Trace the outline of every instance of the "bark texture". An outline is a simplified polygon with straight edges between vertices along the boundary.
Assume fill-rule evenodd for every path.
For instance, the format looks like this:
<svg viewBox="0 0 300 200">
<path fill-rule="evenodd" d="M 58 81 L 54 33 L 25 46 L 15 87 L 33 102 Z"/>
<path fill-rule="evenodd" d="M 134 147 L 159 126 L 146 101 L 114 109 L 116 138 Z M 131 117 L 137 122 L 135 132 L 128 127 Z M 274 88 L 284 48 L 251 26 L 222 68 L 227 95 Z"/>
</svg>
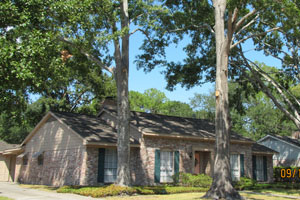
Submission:
<svg viewBox="0 0 300 200">
<path fill-rule="evenodd" d="M 226 0 L 214 0 L 215 14 L 215 26 L 216 52 L 216 106 L 215 131 L 216 135 L 215 152 L 215 156 L 213 174 L 213 182 L 209 190 L 205 195 L 204 198 L 222 199 L 242 199 L 238 192 L 233 188 L 230 170 L 229 143 L 230 141 L 230 121 L 229 112 L 228 89 L 228 60 L 233 29 L 232 31 L 232 23 L 228 28 L 228 34 L 225 38 L 225 21 L 224 19 L 226 7 Z M 231 18 L 228 24 L 231 23 Z"/>
<path fill-rule="evenodd" d="M 118 124 L 118 129 L 117 127 L 118 135 L 118 141 L 117 145 L 118 157 L 117 180 L 117 185 L 124 186 L 128 186 L 131 184 L 129 159 L 130 153 L 130 128 L 129 124 L 130 120 L 130 112 L 128 94 L 128 88 L 129 66 L 129 34 L 125 34 L 122 38 L 122 48 L 120 52 L 120 45 L 118 40 L 114 41 L 115 50 L 116 70 L 115 74 L 117 86 L 117 102 Z M 122 29 L 129 28 L 128 5 L 128 0 L 123 0 L 121 7 L 121 25 Z"/>
</svg>

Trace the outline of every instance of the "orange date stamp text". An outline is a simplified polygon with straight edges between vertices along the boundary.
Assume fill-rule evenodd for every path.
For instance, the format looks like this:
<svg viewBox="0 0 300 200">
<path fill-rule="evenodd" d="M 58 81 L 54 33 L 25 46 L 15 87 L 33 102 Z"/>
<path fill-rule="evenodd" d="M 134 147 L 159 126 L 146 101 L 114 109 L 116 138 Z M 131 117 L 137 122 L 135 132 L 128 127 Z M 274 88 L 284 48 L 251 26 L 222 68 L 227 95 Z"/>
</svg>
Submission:
<svg viewBox="0 0 300 200">
<path fill-rule="evenodd" d="M 298 176 L 300 179 L 300 169 L 281 169 L 280 172 L 280 177 L 283 178 L 294 178 Z"/>
</svg>

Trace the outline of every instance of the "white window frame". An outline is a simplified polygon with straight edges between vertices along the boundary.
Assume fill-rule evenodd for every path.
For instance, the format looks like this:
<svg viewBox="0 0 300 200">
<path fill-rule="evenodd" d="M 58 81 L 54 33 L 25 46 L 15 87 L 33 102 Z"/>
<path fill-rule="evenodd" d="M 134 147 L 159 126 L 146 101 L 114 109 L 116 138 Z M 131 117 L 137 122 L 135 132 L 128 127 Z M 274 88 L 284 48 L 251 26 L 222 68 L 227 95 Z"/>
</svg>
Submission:
<svg viewBox="0 0 300 200">
<path fill-rule="evenodd" d="M 175 172 L 174 151 L 166 150 L 161 150 L 160 153 L 160 182 L 163 183 L 168 183 L 173 182 L 173 180 L 172 176 L 173 176 Z M 163 166 L 164 163 L 167 164 L 166 161 L 162 161 L 164 160 L 164 155 L 162 154 L 166 154 L 166 156 L 168 152 L 169 155 L 168 156 L 171 157 L 169 165 L 171 165 L 171 168 L 167 169 L 165 168 L 167 167 Z M 165 170 L 170 170 L 169 172 Z"/>
<path fill-rule="evenodd" d="M 112 183 L 116 182 L 117 178 L 117 162 L 118 164 L 117 155 L 117 149 L 112 149 L 109 148 L 105 149 L 104 167 L 104 183 Z"/>
<path fill-rule="evenodd" d="M 240 180 L 240 154 L 230 154 L 230 169 L 231 169 L 230 171 L 232 179 L 232 181 L 236 181 Z M 238 172 L 238 176 L 234 176 L 234 170 L 232 160 L 233 160 L 233 156 L 236 156 L 237 158 L 237 164 Z"/>
</svg>

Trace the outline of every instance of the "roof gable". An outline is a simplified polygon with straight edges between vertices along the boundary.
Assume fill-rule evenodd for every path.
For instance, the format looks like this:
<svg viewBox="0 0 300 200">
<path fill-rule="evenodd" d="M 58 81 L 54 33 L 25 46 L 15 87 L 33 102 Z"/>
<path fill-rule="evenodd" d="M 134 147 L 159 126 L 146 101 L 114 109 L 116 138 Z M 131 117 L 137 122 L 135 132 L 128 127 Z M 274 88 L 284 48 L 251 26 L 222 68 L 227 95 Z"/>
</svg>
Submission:
<svg viewBox="0 0 300 200">
<path fill-rule="evenodd" d="M 48 112 L 43 118 L 36 126 L 32 132 L 25 138 L 21 145 L 26 144 L 51 117 L 54 117 L 59 123 L 63 125 L 73 133 L 81 139 L 82 139 L 85 144 L 92 143 L 117 143 L 117 131 L 106 123 L 105 121 L 100 119 L 95 116 L 65 112 Z M 131 138 L 131 144 L 139 144 L 138 141 Z"/>
<path fill-rule="evenodd" d="M 291 138 L 287 136 L 272 135 L 268 135 L 264 137 L 257 141 L 258 143 L 266 140 L 270 138 L 292 146 L 297 148 L 300 149 L 300 141 L 299 141 L 296 139 Z"/>
</svg>

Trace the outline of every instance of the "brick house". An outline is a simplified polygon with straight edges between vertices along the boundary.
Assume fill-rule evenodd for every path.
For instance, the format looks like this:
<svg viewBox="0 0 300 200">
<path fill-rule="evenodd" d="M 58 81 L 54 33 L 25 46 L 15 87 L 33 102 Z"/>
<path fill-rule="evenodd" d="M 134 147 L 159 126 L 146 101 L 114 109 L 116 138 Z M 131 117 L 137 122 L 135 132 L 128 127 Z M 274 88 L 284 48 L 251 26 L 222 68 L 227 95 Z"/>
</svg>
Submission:
<svg viewBox="0 0 300 200">
<path fill-rule="evenodd" d="M 112 101 L 106 100 L 98 116 L 91 116 L 79 114 L 56 112 L 49 112 L 21 144 L 23 152 L 17 156 L 16 167 L 16 176 L 18 181 L 24 183 L 52 185 L 56 186 L 67 185 L 97 185 L 105 183 L 112 183 L 116 180 L 117 160 L 116 146 L 117 142 L 116 121 L 116 111 Z M 131 151 L 130 156 L 132 184 L 137 185 L 153 185 L 172 181 L 172 175 L 178 172 L 199 173 L 212 174 L 214 155 L 214 124 L 207 120 L 177 117 L 139 112 L 131 112 L 131 125 L 130 129 L 131 135 Z M 231 170 L 233 179 L 237 180 L 242 176 L 253 177 L 261 181 L 273 181 L 273 174 L 272 156 L 276 152 L 260 145 L 249 139 L 231 132 L 230 152 Z"/>
</svg>

